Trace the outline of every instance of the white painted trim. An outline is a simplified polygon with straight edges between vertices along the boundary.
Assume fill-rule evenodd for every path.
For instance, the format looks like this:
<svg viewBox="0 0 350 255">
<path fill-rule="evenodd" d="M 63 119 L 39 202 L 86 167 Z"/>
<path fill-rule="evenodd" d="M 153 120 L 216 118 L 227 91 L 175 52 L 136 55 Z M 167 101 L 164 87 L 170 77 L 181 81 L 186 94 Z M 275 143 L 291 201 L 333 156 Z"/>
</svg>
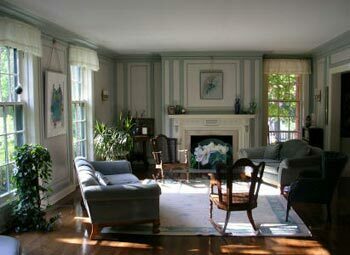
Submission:
<svg viewBox="0 0 350 255">
<path fill-rule="evenodd" d="M 329 111 L 328 120 L 328 128 L 324 131 L 326 131 L 325 138 L 326 136 L 326 146 L 325 146 L 327 150 L 332 150 L 339 151 L 340 149 L 340 91 L 341 81 L 340 74 L 344 72 L 350 71 L 350 63 L 329 69 L 329 78 L 328 82 L 329 90 L 329 104 L 328 113 Z"/>
<path fill-rule="evenodd" d="M 65 197 L 71 193 L 75 191 L 76 187 L 76 184 L 72 184 L 68 186 L 49 197 L 49 202 L 52 206 L 54 204 Z"/>
</svg>

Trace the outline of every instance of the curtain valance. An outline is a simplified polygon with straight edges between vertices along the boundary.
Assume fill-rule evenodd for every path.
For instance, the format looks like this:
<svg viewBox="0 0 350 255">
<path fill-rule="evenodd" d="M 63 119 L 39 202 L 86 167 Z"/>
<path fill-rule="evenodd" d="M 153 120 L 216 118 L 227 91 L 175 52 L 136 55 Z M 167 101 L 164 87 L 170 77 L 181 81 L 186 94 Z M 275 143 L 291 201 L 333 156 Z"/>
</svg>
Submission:
<svg viewBox="0 0 350 255">
<path fill-rule="evenodd" d="M 38 29 L 32 26 L 20 21 L 6 17 L 0 17 L 0 45 L 5 46 L 11 47 L 34 55 L 40 57 L 42 56 L 41 31 Z"/>
<path fill-rule="evenodd" d="M 75 46 L 70 46 L 69 51 L 69 61 L 70 65 L 76 65 L 88 68 L 89 69 L 94 71 L 98 71 L 99 69 L 99 61 L 98 56 L 96 51 L 87 48 Z"/>
<path fill-rule="evenodd" d="M 264 60 L 264 74 L 310 74 L 311 72 L 310 62 L 309 60 L 299 59 L 266 59 L 268 60 Z"/>
</svg>

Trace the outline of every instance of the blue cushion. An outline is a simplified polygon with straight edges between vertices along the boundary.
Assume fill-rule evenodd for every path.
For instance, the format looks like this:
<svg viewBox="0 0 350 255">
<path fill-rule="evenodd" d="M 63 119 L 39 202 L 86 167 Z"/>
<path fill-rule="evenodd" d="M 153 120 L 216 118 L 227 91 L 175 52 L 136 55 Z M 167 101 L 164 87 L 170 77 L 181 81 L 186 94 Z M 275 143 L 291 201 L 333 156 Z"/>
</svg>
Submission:
<svg viewBox="0 0 350 255">
<path fill-rule="evenodd" d="M 1 255 L 19 255 L 21 252 L 20 244 L 18 240 L 12 237 L 0 235 L 0 249 Z"/>
</svg>

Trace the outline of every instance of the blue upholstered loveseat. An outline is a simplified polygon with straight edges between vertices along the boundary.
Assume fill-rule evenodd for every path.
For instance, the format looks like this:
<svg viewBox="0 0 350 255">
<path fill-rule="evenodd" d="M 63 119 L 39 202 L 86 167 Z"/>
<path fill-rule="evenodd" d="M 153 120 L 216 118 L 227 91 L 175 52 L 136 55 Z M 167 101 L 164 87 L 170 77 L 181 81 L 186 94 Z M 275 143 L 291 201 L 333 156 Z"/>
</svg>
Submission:
<svg viewBox="0 0 350 255">
<path fill-rule="evenodd" d="M 309 146 L 305 141 L 294 139 L 285 142 L 253 148 L 245 149 L 241 149 L 239 152 L 239 157 L 249 158 L 256 163 L 263 161 L 266 163 L 263 177 L 263 181 L 279 187 L 283 191 L 284 186 L 289 185 L 298 178 L 300 173 L 304 171 L 313 171 L 320 172 L 322 151 L 320 148 Z"/>
<path fill-rule="evenodd" d="M 124 224 L 131 224 L 153 222 L 153 232 L 158 232 L 160 223 L 159 220 L 159 197 L 161 193 L 161 189 L 156 182 L 150 181 L 142 183 L 132 172 L 131 163 L 125 160 L 115 161 L 88 161 L 82 157 L 75 158 L 75 166 L 83 200 L 92 228 L 90 238 L 95 239 L 100 233 L 101 228 L 105 226 Z"/>
</svg>

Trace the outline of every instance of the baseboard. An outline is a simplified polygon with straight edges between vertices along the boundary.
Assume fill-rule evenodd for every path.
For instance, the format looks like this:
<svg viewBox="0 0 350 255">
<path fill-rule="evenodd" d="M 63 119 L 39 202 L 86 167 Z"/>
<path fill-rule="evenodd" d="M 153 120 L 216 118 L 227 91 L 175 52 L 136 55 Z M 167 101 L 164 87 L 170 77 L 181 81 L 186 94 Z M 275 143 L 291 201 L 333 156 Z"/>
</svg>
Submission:
<svg viewBox="0 0 350 255">
<path fill-rule="evenodd" d="M 54 194 L 49 197 L 49 203 L 52 205 L 59 201 L 60 200 L 74 191 L 75 191 L 76 187 L 76 185 L 74 184 L 72 184 Z"/>
</svg>

